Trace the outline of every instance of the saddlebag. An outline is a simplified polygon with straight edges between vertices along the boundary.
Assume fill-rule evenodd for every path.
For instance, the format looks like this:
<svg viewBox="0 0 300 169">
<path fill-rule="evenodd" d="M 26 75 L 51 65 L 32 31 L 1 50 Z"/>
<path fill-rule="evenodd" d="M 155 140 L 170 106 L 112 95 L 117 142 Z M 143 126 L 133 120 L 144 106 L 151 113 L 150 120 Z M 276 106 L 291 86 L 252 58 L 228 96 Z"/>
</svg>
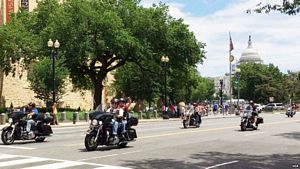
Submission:
<svg viewBox="0 0 300 169">
<path fill-rule="evenodd" d="M 137 126 L 138 124 L 138 118 L 134 117 L 130 117 L 127 121 L 128 125 L 131 126 Z"/>
<path fill-rule="evenodd" d="M 125 137 L 126 137 L 126 139 L 130 141 L 131 140 L 135 140 L 133 139 L 137 138 L 136 130 L 132 128 L 128 128 L 130 129 L 127 129 Z"/>
<path fill-rule="evenodd" d="M 52 129 L 50 125 L 42 125 L 42 134 L 45 135 L 49 135 L 53 133 Z"/>
<path fill-rule="evenodd" d="M 264 123 L 263 118 L 261 117 L 257 117 L 257 123 Z"/>
</svg>

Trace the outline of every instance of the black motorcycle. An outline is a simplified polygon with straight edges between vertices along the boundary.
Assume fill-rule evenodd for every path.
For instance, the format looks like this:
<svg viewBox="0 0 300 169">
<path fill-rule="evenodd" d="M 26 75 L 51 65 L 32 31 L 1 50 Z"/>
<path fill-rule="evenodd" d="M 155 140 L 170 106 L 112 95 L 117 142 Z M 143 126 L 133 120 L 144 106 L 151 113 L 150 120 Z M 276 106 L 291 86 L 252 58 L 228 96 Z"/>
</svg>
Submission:
<svg viewBox="0 0 300 169">
<path fill-rule="evenodd" d="M 112 138 L 112 132 L 113 128 L 112 121 L 114 117 L 112 114 L 104 112 L 98 111 L 95 112 L 91 113 L 90 112 L 89 117 L 91 121 L 89 130 L 86 132 L 85 141 L 85 146 L 88 151 L 94 151 L 99 146 L 97 145 L 102 145 L 109 146 L 116 145 L 121 148 L 123 148 L 127 146 L 128 142 L 134 141 L 137 137 L 136 130 L 131 126 L 137 126 L 138 122 L 138 119 L 134 117 L 130 117 L 127 121 L 125 135 L 123 136 L 121 135 L 121 131 L 119 128 L 117 133 L 118 133 L 116 138 Z"/>
<path fill-rule="evenodd" d="M 15 140 L 34 140 L 37 142 L 43 142 L 47 136 L 49 136 L 53 133 L 50 124 L 49 124 L 53 118 L 49 116 L 44 116 L 44 114 L 43 113 L 39 114 L 36 121 L 35 120 L 35 125 L 31 127 L 32 132 L 33 130 L 33 135 L 29 135 L 26 131 L 27 121 L 27 115 L 26 113 L 22 111 L 17 111 L 19 112 L 14 112 L 11 114 L 11 118 L 9 118 L 9 126 L 7 126 L 2 129 L 1 139 L 4 144 L 7 145 L 13 144 Z"/>
<path fill-rule="evenodd" d="M 259 124 L 263 123 L 263 118 L 261 117 L 257 117 L 257 119 L 256 124 L 253 125 L 254 120 L 253 111 L 251 110 L 246 110 L 243 112 L 243 116 L 241 117 L 241 121 L 240 128 L 241 126 L 241 131 L 246 131 L 248 127 L 249 128 L 253 128 L 251 129 L 255 130 L 257 129 Z"/>
<path fill-rule="evenodd" d="M 297 112 L 291 109 L 288 109 L 286 113 L 287 116 L 292 118 L 296 113 Z"/>
<path fill-rule="evenodd" d="M 201 115 L 199 113 L 195 113 L 194 111 L 189 110 L 185 112 L 182 116 L 183 121 L 182 124 L 183 122 L 183 127 L 186 128 L 190 127 L 188 126 L 200 127 L 201 121 L 202 121 L 201 119 Z"/>
</svg>

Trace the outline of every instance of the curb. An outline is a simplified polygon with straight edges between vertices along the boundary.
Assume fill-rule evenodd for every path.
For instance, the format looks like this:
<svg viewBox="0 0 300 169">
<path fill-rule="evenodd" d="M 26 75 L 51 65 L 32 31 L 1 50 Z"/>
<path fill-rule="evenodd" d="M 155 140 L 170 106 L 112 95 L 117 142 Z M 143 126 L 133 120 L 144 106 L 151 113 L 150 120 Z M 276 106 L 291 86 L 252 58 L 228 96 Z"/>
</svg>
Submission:
<svg viewBox="0 0 300 169">
<path fill-rule="evenodd" d="M 179 121 L 183 120 L 181 118 L 177 118 L 165 119 L 159 118 L 161 119 L 145 119 L 139 120 L 139 123 L 145 123 L 160 122 L 175 121 Z M 53 129 L 54 128 L 70 127 L 79 126 L 87 126 L 90 124 L 87 122 L 83 124 L 82 123 L 80 124 L 75 124 L 65 123 L 68 125 L 51 125 Z M 213 117 L 209 117 L 205 116 L 201 118 L 204 119 L 208 120 L 212 119 L 216 119 L 231 118 L 240 118 L 240 116 L 225 116 Z M 63 124 L 62 122 L 61 124 Z"/>
</svg>

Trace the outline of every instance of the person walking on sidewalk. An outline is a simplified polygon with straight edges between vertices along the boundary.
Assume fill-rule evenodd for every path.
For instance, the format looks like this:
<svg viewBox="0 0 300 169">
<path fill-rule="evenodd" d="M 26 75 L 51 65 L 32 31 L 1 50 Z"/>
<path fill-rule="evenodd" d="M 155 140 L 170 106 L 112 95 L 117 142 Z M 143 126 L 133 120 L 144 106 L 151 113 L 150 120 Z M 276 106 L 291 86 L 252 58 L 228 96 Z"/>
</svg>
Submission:
<svg viewBox="0 0 300 169">
<path fill-rule="evenodd" d="M 54 102 L 52 107 L 52 111 L 53 115 L 54 125 L 59 125 L 58 122 L 58 117 L 57 104 L 58 103 Z"/>
</svg>

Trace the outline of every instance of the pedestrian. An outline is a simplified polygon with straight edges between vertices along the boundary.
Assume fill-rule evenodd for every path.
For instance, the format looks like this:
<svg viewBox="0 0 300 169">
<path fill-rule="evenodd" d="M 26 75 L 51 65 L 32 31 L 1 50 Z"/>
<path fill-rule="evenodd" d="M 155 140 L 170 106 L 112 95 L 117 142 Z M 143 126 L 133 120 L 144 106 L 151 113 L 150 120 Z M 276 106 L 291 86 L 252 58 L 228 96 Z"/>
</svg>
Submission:
<svg viewBox="0 0 300 169">
<path fill-rule="evenodd" d="M 218 105 L 219 104 L 215 103 L 213 105 L 213 113 L 215 116 L 218 112 Z"/>
<path fill-rule="evenodd" d="M 54 125 L 59 125 L 58 122 L 58 117 L 57 104 L 58 103 L 54 102 L 52 107 L 52 111 L 54 123 Z"/>
</svg>

